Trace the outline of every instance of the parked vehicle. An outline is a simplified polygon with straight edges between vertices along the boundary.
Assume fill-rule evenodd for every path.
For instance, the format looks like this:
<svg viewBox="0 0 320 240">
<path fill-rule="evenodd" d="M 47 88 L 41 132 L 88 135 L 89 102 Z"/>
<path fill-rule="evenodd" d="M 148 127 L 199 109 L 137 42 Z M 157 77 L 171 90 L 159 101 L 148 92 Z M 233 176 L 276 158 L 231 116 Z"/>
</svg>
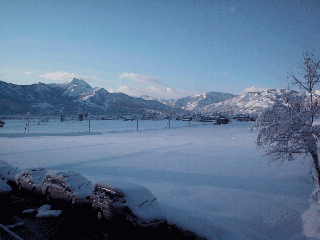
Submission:
<svg viewBox="0 0 320 240">
<path fill-rule="evenodd" d="M 15 176 L 15 181 L 17 185 L 19 190 L 25 189 L 31 191 L 35 194 L 38 193 L 42 193 L 42 185 L 44 177 L 48 171 L 43 168 L 28 168 L 23 171 Z"/>
<path fill-rule="evenodd" d="M 105 218 L 111 220 L 117 220 L 122 221 L 126 220 L 130 221 L 135 225 L 144 227 L 157 225 L 166 221 L 156 199 L 149 190 L 143 187 L 129 182 L 116 180 L 110 180 L 108 181 L 100 181 L 95 184 L 92 196 L 92 207 L 98 211 L 98 219 Z"/>
<path fill-rule="evenodd" d="M 80 174 L 72 171 L 67 172 L 47 173 L 44 179 L 42 187 L 42 192 L 46 197 L 48 201 L 53 200 L 51 199 L 58 200 L 64 200 L 71 203 L 73 205 L 79 203 L 86 203 L 91 204 L 91 196 L 93 188 L 93 184 L 87 179 Z"/>
</svg>

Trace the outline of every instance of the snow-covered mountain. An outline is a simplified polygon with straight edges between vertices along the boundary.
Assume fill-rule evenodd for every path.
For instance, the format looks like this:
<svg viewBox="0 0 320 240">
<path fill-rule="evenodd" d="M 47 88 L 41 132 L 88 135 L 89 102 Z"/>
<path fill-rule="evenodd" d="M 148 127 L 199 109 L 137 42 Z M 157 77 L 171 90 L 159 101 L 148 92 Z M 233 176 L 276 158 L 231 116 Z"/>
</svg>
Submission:
<svg viewBox="0 0 320 240">
<path fill-rule="evenodd" d="M 236 95 L 228 93 L 214 92 L 207 92 L 209 93 L 205 93 L 198 95 L 190 96 L 178 99 L 173 103 L 173 107 L 185 109 L 191 111 L 200 110 L 201 108 L 211 104 L 216 103 L 222 102 L 228 99 L 235 97 Z"/>
<path fill-rule="evenodd" d="M 131 97 L 122 93 L 110 93 L 106 90 L 102 88 L 93 88 L 83 80 L 75 78 L 68 82 L 63 84 L 50 84 L 38 83 L 30 85 L 17 85 L 0 81 L 0 114 L 4 115 L 19 114 L 26 114 L 27 112 L 38 115 L 59 115 L 61 108 L 66 115 L 76 115 L 80 109 L 84 112 L 97 115 L 112 115 L 143 114 L 146 112 L 154 111 L 168 113 L 172 111 L 170 107 L 154 100 L 149 101 L 138 98 Z"/>
<path fill-rule="evenodd" d="M 61 109 L 68 115 L 76 115 L 80 109 L 84 112 L 88 112 L 94 115 L 130 115 L 128 114 L 142 115 L 152 111 L 160 112 L 166 114 L 174 112 L 178 114 L 188 111 L 200 111 L 203 113 L 214 114 L 217 112 L 223 112 L 232 115 L 242 113 L 257 115 L 264 109 L 271 106 L 277 101 L 282 101 L 289 95 L 303 94 L 294 90 L 271 89 L 260 92 L 249 92 L 238 96 L 228 93 L 210 92 L 182 98 L 175 100 L 170 100 L 154 98 L 149 96 L 141 96 L 140 98 L 132 97 L 122 93 L 110 93 L 105 89 L 97 87 L 93 88 L 83 80 L 75 78 L 68 82 L 63 84 L 50 84 L 38 83 L 30 85 L 17 85 L 0 81 L 0 115 L 23 114 L 29 113 L 39 115 L 59 115 Z"/>
<path fill-rule="evenodd" d="M 83 80 L 74 78 L 72 80 L 66 83 L 60 85 L 65 91 L 63 92 L 63 96 L 75 97 L 79 97 L 82 94 L 89 91 L 89 92 L 92 91 L 93 88 L 87 83 Z"/>
<path fill-rule="evenodd" d="M 217 112 L 224 112 L 230 114 L 248 114 L 257 115 L 264 109 L 273 105 L 277 101 L 283 101 L 291 95 L 305 95 L 304 93 L 296 92 L 298 91 L 279 89 L 271 89 L 260 92 L 249 92 L 224 101 L 223 102 L 211 104 L 206 106 L 201 109 L 202 112 L 212 113 Z"/>
<path fill-rule="evenodd" d="M 141 95 L 143 96 L 138 97 L 143 99 L 146 100 L 154 100 L 162 103 L 171 107 L 174 107 L 174 103 L 178 100 L 174 99 L 171 99 L 157 98 L 151 96 L 145 95 Z"/>
<path fill-rule="evenodd" d="M 145 95 L 140 97 L 146 100 L 156 100 L 171 107 L 184 109 L 185 110 L 191 111 L 195 111 L 213 103 L 217 103 L 222 102 L 228 99 L 235 97 L 236 95 L 228 93 L 214 92 L 210 92 L 206 93 L 203 93 L 199 95 L 196 95 L 184 97 L 176 100 L 172 99 L 168 100 L 164 99 L 150 97 Z"/>
</svg>

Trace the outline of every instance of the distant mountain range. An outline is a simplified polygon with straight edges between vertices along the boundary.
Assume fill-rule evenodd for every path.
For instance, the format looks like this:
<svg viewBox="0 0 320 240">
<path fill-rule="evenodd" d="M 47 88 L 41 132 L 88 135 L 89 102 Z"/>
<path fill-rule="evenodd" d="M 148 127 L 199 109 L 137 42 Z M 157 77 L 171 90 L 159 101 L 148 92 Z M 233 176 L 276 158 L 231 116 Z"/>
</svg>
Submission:
<svg viewBox="0 0 320 240">
<path fill-rule="evenodd" d="M 231 98 L 219 103 L 214 103 L 206 106 L 200 109 L 201 111 L 206 112 L 222 112 L 230 114 L 228 115 L 243 114 L 257 115 L 264 109 L 270 107 L 277 101 L 285 101 L 287 97 L 294 95 L 300 95 L 305 96 L 305 93 L 298 92 L 293 90 L 275 89 L 271 89 L 258 92 L 250 92 Z"/>
<path fill-rule="evenodd" d="M 94 115 L 119 115 L 119 116 L 131 114 L 138 115 L 142 115 L 149 112 L 170 113 L 172 108 L 157 101 L 153 100 L 144 100 L 140 98 L 134 98 L 122 93 L 110 93 L 106 90 L 102 88 L 93 88 L 83 80 L 75 79 L 63 84 L 50 84 L 38 83 L 30 85 L 17 85 L 0 81 L 0 115 L 26 114 L 28 112 L 34 115 L 55 115 L 59 116 L 61 110 L 67 115 L 75 115 L 80 111 Z M 180 109 L 175 110 L 179 113 L 183 111 Z"/>
<path fill-rule="evenodd" d="M 170 100 L 155 98 L 153 98 L 149 96 L 142 96 L 140 97 L 146 100 L 156 100 L 164 104 L 174 108 L 179 108 L 190 111 L 197 111 L 206 106 L 212 104 L 222 102 L 226 100 L 238 96 L 233 94 L 228 93 L 214 92 L 207 92 L 209 93 L 205 93 L 198 95 L 184 97 L 176 100 L 172 99 Z"/>
<path fill-rule="evenodd" d="M 35 115 L 46 115 L 59 116 L 61 111 L 70 116 L 76 116 L 79 112 L 88 113 L 94 115 L 116 116 L 133 115 L 142 115 L 150 113 L 156 113 L 164 115 L 172 113 L 179 115 L 188 112 L 199 112 L 206 114 L 226 113 L 232 115 L 241 113 L 246 114 L 257 115 L 265 108 L 271 106 L 277 101 L 282 101 L 289 95 L 302 93 L 294 91 L 279 89 L 272 89 L 259 92 L 251 92 L 240 95 L 236 95 L 228 93 L 214 92 L 205 93 L 198 95 L 190 96 L 174 100 L 161 99 L 148 96 L 132 97 L 122 93 L 110 93 L 105 89 L 97 87 L 93 88 L 83 80 L 75 78 L 68 82 L 63 84 L 50 84 L 38 83 L 30 85 L 17 85 L 0 81 L 0 116 L 9 115 L 24 115 L 28 113 Z"/>
</svg>

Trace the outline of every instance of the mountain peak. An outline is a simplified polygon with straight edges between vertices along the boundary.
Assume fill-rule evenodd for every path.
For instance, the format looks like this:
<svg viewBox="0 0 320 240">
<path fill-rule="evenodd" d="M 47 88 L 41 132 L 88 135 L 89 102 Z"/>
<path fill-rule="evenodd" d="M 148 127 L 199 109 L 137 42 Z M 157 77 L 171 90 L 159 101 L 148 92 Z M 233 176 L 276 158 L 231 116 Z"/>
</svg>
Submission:
<svg viewBox="0 0 320 240">
<path fill-rule="evenodd" d="M 92 88 L 88 83 L 81 79 L 73 78 L 73 79 L 63 84 L 62 83 L 62 87 L 67 88 L 74 86 L 78 86 L 78 87 L 90 89 Z"/>
<path fill-rule="evenodd" d="M 87 83 L 84 80 L 80 79 L 73 78 L 70 82 L 69 80 L 68 82 L 61 85 L 62 88 L 66 89 L 64 93 L 63 94 L 64 96 L 77 97 L 81 95 L 83 93 L 87 91 L 92 89 L 92 87 Z"/>
</svg>

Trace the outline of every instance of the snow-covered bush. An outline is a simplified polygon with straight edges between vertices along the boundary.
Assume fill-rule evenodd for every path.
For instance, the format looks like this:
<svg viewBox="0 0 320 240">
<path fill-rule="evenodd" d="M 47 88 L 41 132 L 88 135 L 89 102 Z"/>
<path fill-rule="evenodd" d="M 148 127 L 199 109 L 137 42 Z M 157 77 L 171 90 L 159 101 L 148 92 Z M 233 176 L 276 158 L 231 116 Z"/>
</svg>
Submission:
<svg viewBox="0 0 320 240">
<path fill-rule="evenodd" d="M 315 238 L 320 239 L 320 204 L 316 203 L 312 203 L 309 209 L 302 214 L 302 219 L 303 233 L 305 236 Z"/>
</svg>

